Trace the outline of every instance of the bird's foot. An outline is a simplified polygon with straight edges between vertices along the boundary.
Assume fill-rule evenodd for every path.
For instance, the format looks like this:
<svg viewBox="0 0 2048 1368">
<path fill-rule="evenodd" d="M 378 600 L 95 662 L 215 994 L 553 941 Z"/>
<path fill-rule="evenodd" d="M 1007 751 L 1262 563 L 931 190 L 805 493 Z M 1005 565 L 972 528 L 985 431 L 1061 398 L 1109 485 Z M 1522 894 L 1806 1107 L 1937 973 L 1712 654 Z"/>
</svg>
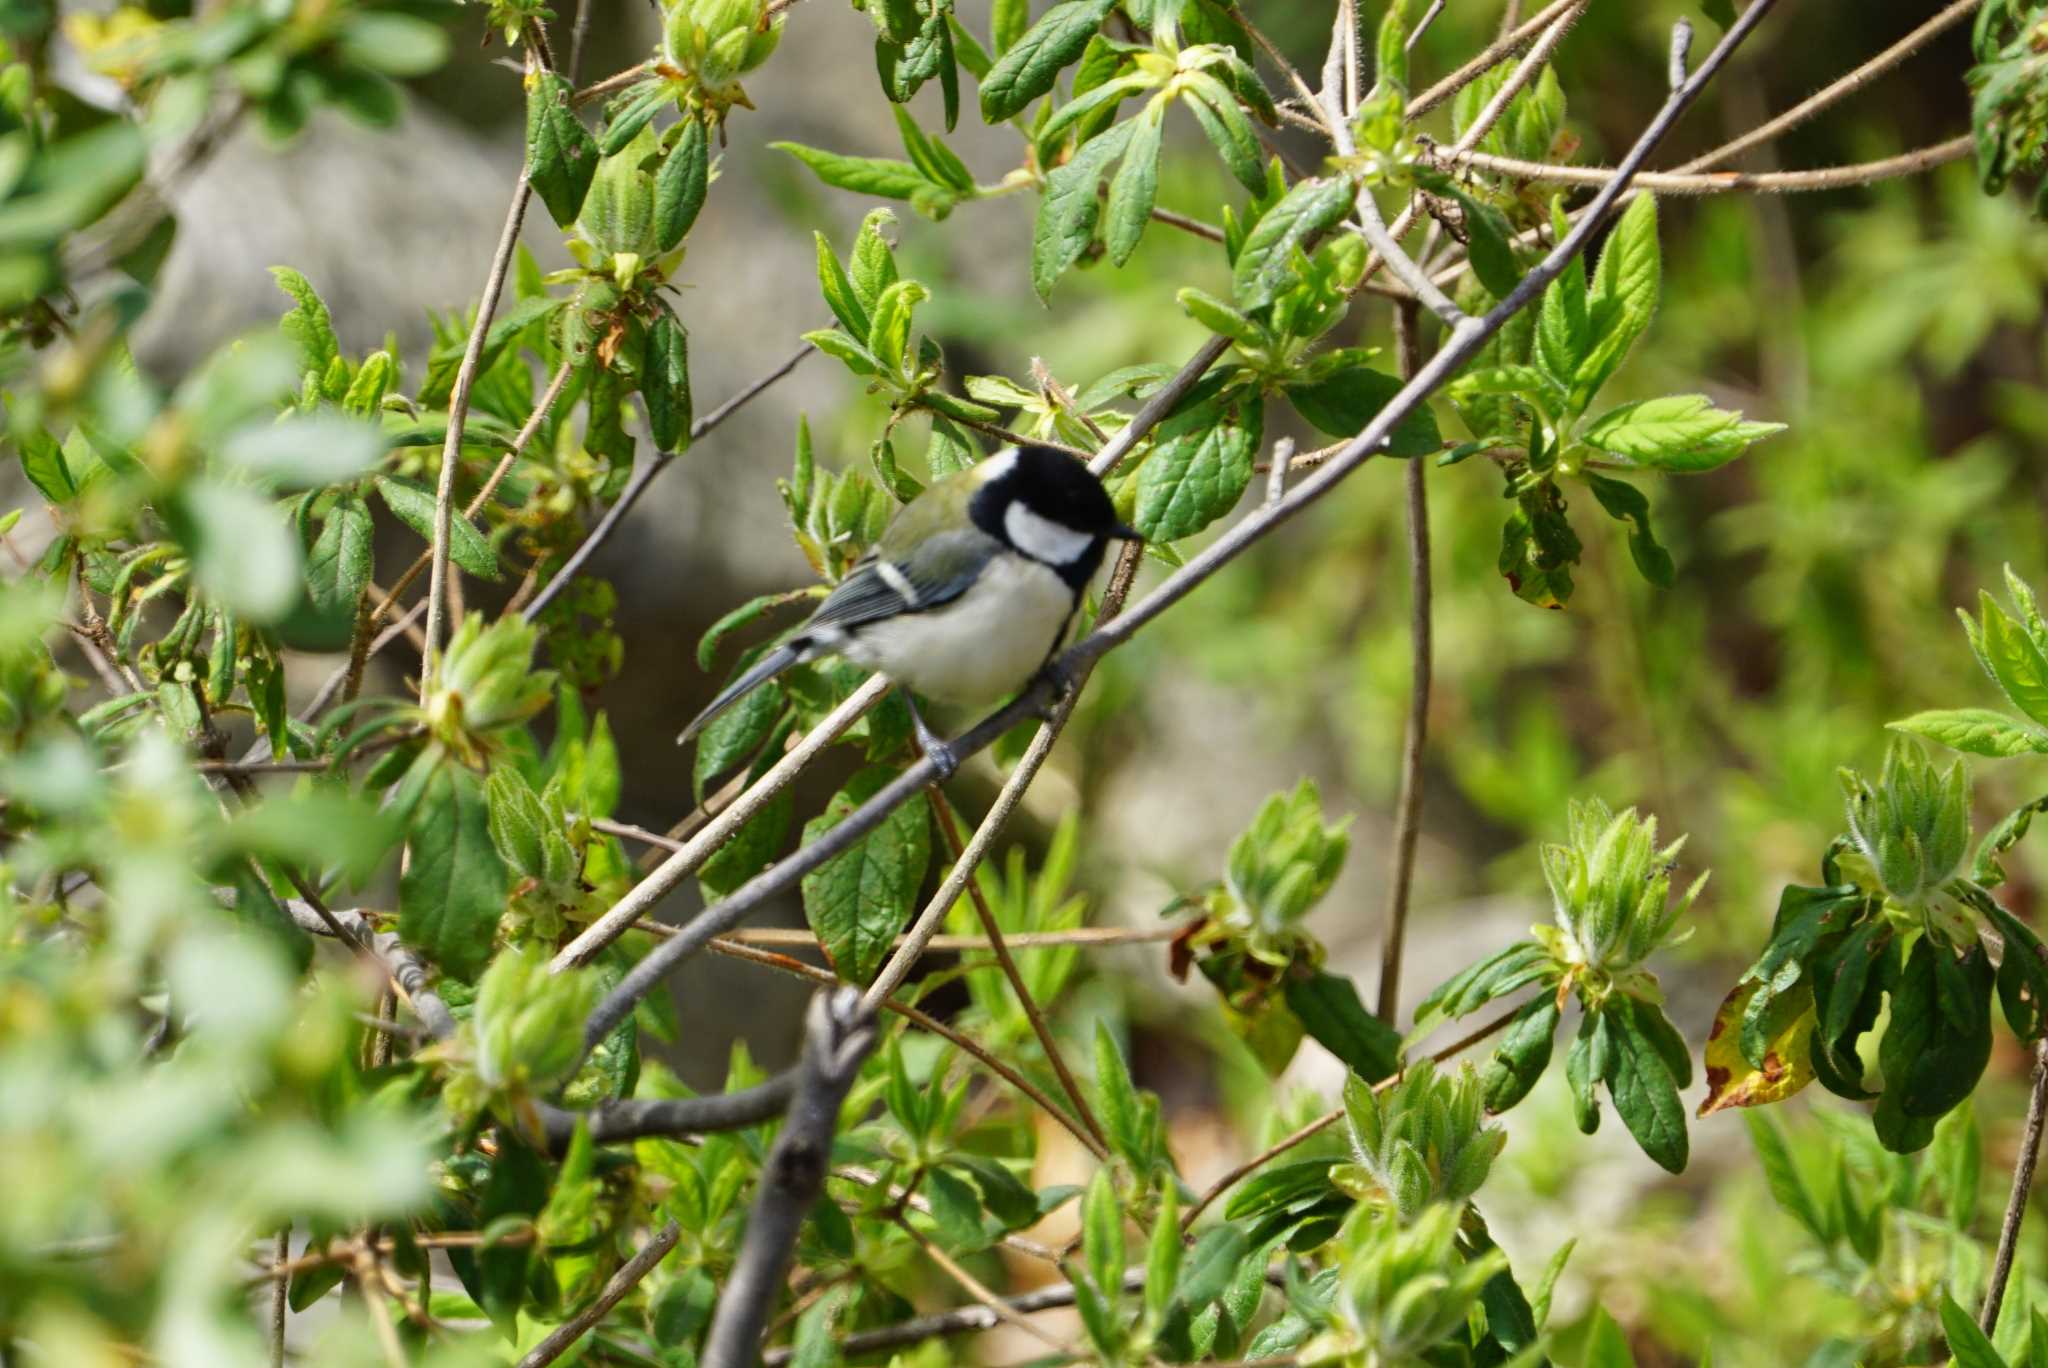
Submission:
<svg viewBox="0 0 2048 1368">
<path fill-rule="evenodd" d="M 1081 681 L 1078 675 L 1062 663 L 1061 657 L 1054 655 L 1040 668 L 1039 677 L 1050 687 L 1050 693 L 1038 707 L 1037 713 L 1042 721 L 1051 722 L 1078 690 Z"/>
<path fill-rule="evenodd" d="M 905 690 L 903 695 L 908 707 L 919 746 L 938 770 L 938 782 L 943 783 L 953 778 L 960 765 L 960 756 L 953 745 L 941 737 L 928 726 L 909 691 Z"/>
</svg>

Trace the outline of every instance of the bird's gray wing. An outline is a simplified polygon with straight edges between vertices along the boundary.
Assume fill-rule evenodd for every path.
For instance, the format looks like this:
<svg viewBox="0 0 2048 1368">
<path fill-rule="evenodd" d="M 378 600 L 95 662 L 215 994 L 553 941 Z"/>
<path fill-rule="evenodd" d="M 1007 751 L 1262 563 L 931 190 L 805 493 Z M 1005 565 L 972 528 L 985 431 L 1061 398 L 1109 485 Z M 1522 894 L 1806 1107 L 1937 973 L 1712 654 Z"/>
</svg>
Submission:
<svg viewBox="0 0 2048 1368">
<path fill-rule="evenodd" d="M 808 634 L 829 636 L 836 631 L 851 632 L 868 623 L 907 612 L 925 611 L 955 600 L 977 581 L 991 558 L 1002 549 L 997 541 L 975 528 L 928 537 L 909 557 L 889 558 L 873 553 L 862 559 L 828 596 L 804 626 Z"/>
</svg>

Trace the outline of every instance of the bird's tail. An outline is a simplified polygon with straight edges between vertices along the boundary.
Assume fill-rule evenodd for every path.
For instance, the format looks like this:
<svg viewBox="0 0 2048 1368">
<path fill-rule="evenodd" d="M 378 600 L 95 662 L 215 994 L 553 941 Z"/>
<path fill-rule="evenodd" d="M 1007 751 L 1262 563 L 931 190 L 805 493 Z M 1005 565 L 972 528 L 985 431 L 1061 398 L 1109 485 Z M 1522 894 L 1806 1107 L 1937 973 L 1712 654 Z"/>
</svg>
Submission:
<svg viewBox="0 0 2048 1368">
<path fill-rule="evenodd" d="M 677 738 L 677 744 L 685 744 L 721 713 L 751 691 L 802 660 L 805 654 L 797 643 L 782 645 L 770 652 L 718 694 L 688 725 Z"/>
</svg>

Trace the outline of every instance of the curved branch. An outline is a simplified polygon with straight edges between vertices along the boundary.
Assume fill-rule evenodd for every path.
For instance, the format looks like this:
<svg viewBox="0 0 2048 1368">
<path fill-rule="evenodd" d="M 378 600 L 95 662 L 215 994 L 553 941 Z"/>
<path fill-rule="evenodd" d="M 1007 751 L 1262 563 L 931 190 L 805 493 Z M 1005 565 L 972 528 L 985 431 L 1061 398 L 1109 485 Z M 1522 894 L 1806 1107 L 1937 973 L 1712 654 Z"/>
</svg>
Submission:
<svg viewBox="0 0 2048 1368">
<path fill-rule="evenodd" d="M 1643 172 L 1632 178 L 1636 189 L 1679 196 L 1698 196 L 1742 191 L 1766 193 L 1805 193 L 1855 187 L 1914 174 L 1967 158 L 1974 148 L 1973 136 L 1965 134 L 1932 146 L 1880 160 L 1802 171 L 1756 172 Z M 1429 159 L 1448 169 L 1470 168 L 1534 182 L 1580 186 L 1604 186 L 1613 180 L 1617 172 L 1612 168 L 1557 165 L 1473 152 L 1438 154 Z"/>
</svg>

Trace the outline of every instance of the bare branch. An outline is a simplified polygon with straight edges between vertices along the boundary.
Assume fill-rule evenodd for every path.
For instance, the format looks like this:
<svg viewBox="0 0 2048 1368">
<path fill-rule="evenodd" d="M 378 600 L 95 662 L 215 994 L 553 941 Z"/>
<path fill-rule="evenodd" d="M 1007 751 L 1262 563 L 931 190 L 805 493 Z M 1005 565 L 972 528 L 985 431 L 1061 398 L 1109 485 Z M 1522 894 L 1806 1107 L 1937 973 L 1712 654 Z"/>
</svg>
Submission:
<svg viewBox="0 0 2048 1368">
<path fill-rule="evenodd" d="M 1433 664 L 1432 589 L 1425 461 L 1419 458 L 1409 460 L 1405 474 L 1411 604 L 1410 623 L 1411 685 L 1390 861 L 1389 887 L 1377 1010 L 1378 1018 L 1392 1026 L 1396 1019 L 1416 849 L 1420 828 L 1422 754 L 1426 745 Z M 1412 377 L 1421 366 L 1419 319 L 1413 306 L 1397 305 L 1394 312 L 1396 345 L 1402 377 Z"/>
<path fill-rule="evenodd" d="M 1588 0 L 1555 0 L 1550 4 L 1409 102 L 1407 108 L 1407 119 L 1413 121 L 1453 96 L 1490 68 L 1522 49 L 1557 18 L 1568 10 L 1583 6 Z"/>
<path fill-rule="evenodd" d="M 470 404 L 484 346 L 513 256 L 530 194 L 528 168 L 522 167 L 459 368 L 456 373 L 449 401 L 447 430 L 438 475 L 429 578 L 430 586 L 425 628 L 426 642 L 421 679 L 422 699 L 435 677 L 449 591 L 453 491 Z"/>
<path fill-rule="evenodd" d="M 1762 172 L 1643 172 L 1632 178 L 1637 190 L 1683 196 L 1711 195 L 1741 191 L 1765 193 L 1805 193 L 1856 187 L 1920 173 L 1970 156 L 1974 145 L 1972 135 L 1965 134 L 1932 146 L 1874 161 L 1802 171 Z M 1554 165 L 1467 151 L 1463 153 L 1437 154 L 1430 159 L 1450 168 L 1468 167 L 1536 182 L 1588 186 L 1606 185 L 1618 174 L 1612 168 Z"/>
<path fill-rule="evenodd" d="M 579 1122 L 587 1124 L 594 1144 L 627 1142 L 641 1137 L 694 1135 L 745 1128 L 772 1120 L 784 1114 L 794 1090 L 797 1074 L 791 1069 L 752 1087 L 729 1092 L 670 1099 L 614 1099 L 584 1113 L 541 1103 L 539 1107 L 547 1149 L 558 1156 L 566 1151 Z"/>
<path fill-rule="evenodd" d="M 2040 1150 L 2044 1124 L 2048 1119 L 2048 1039 L 2037 1044 L 2030 1097 L 2009 1199 L 2001 1224 L 2001 1229 L 1989 1285 L 1979 1318 L 1980 1327 L 1987 1336 L 1994 1331 L 2015 1258 L 2017 1240 L 2025 1215 Z"/>
<path fill-rule="evenodd" d="M 958 823 L 938 792 L 928 789 L 928 800 L 940 829 L 954 855 L 955 871 L 965 871 L 961 880 L 999 966 L 1077 1117 L 1094 1138 L 1097 1159 L 1108 1158 L 1107 1138 L 1072 1070 L 1007 946 L 1003 932 L 978 883 L 972 879 Z M 1064 710 L 1071 714 L 1071 695 Z"/>
<path fill-rule="evenodd" d="M 878 674 L 849 696 L 755 783 L 559 952 L 551 963 L 551 973 L 587 963 L 601 950 L 652 911 L 656 904 L 696 870 L 735 832 L 841 734 L 885 695 L 890 683 Z"/>
<path fill-rule="evenodd" d="M 1770 141 L 1842 99 L 1857 92 L 1929 44 L 1937 36 L 1977 11 L 1983 0 L 1955 0 L 1901 40 L 1805 100 L 1767 122 L 1677 168 L 1681 172 L 1696 172 L 1728 161 L 1754 147 Z"/>
<path fill-rule="evenodd" d="M 1090 471 L 1099 477 L 1107 475 L 1179 402 L 1230 348 L 1229 338 L 1218 336 L 1208 340 L 1168 382 L 1145 401 L 1130 423 L 1116 433 L 1089 462 Z"/>
<path fill-rule="evenodd" d="M 701 1360 L 705 1368 L 750 1368 L 759 1361 L 761 1337 L 782 1286 L 801 1226 L 823 1190 L 841 1106 L 876 1038 L 875 1018 L 851 988 L 843 987 L 814 996 L 807 1016 L 803 1063 L 788 1115 L 763 1168 L 741 1250 L 721 1294 Z"/>
<path fill-rule="evenodd" d="M 541 1368 L 555 1361 L 608 1314 L 660 1261 L 678 1242 L 681 1232 L 680 1224 L 672 1218 L 625 1264 L 610 1279 L 593 1303 L 554 1331 L 519 1361 L 518 1368 Z"/>
<path fill-rule="evenodd" d="M 1021 1093 L 1071 1134 L 1086 1149 L 1093 1138 L 1065 1109 L 1029 1079 L 979 1043 L 916 1008 L 892 998 L 881 1002 L 882 1007 L 926 1031 L 947 1041 Z M 763 950 L 725 937 L 710 941 L 710 948 L 718 953 L 767 967 L 826 986 L 836 986 L 840 981 L 833 973 L 787 956 Z"/>
<path fill-rule="evenodd" d="M 897 1223 L 936 1265 L 963 1290 L 994 1317 L 1029 1335 L 1062 1356 L 1072 1356 L 1072 1347 L 1005 1302 L 905 1219 L 899 1217 Z"/>
</svg>

